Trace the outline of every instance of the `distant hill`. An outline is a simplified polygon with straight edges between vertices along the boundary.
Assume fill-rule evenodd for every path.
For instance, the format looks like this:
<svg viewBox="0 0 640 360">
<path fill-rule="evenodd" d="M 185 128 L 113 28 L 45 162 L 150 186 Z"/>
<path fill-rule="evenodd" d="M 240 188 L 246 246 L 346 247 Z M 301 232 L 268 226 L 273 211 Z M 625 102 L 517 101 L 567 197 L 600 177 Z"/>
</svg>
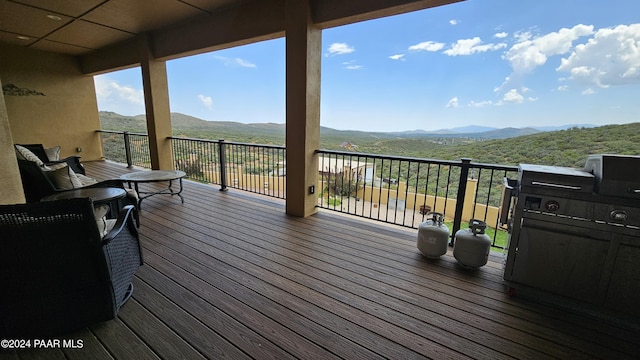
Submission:
<svg viewBox="0 0 640 360">
<path fill-rule="evenodd" d="M 565 130 L 573 128 L 592 128 L 597 126 L 590 124 L 565 124 L 567 125 L 553 126 L 545 126 L 541 127 L 537 126 L 533 126 L 532 128 L 542 132 L 551 131 Z"/>
<path fill-rule="evenodd" d="M 487 127 L 471 126 L 470 127 L 458 128 L 449 130 L 425 131 L 419 130 L 415 131 L 388 133 L 397 137 L 408 138 L 432 138 L 436 137 L 453 138 L 487 139 L 501 139 L 526 135 L 541 132 L 541 131 L 530 127 L 524 128 L 504 128 L 500 129 Z M 461 132 L 466 129 L 468 132 Z"/>
<path fill-rule="evenodd" d="M 472 125 L 469 126 L 452 128 L 450 129 L 446 129 L 438 130 L 438 131 L 454 133 L 463 133 L 461 134 L 478 133 L 488 132 L 490 131 L 499 130 L 499 128 L 482 126 Z"/>
<path fill-rule="evenodd" d="M 391 132 L 342 131 L 321 126 L 321 141 L 320 148 L 346 151 L 341 145 L 347 143 L 355 145 L 358 152 L 433 159 L 456 160 L 465 157 L 471 158 L 476 162 L 515 165 L 526 163 L 581 167 L 588 154 L 604 153 L 630 155 L 640 155 L 640 123 L 613 125 L 597 127 L 588 124 L 568 125 L 552 128 L 564 130 L 543 131 L 538 128 L 509 128 L 488 130 L 480 127 L 469 127 L 454 129 L 460 133 L 453 132 L 439 133 L 421 131 Z M 179 136 L 208 139 L 224 139 L 228 141 L 264 144 L 285 145 L 285 124 L 263 123 L 247 124 L 228 122 L 207 121 L 179 113 L 172 113 L 172 123 L 174 136 Z M 145 117 L 141 115 L 132 117 L 120 115 L 112 112 L 99 112 L 103 130 L 146 132 Z M 475 133 L 467 131 L 487 130 Z"/>
</svg>

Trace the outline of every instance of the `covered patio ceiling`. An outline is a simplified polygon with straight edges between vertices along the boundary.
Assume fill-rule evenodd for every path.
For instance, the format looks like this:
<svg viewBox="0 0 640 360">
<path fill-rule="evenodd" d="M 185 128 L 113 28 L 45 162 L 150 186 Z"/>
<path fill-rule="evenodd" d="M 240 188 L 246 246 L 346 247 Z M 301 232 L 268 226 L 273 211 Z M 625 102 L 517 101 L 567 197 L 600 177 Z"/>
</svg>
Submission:
<svg viewBox="0 0 640 360">
<path fill-rule="evenodd" d="M 277 37 L 284 36 L 287 0 L 56 0 L 0 0 L 0 42 L 51 52 L 80 56 L 85 73 L 94 73 L 136 65 L 138 61 L 136 44 L 139 37 L 144 35 L 149 39 L 155 59 L 170 59 Z M 310 0 L 312 11 L 312 22 L 320 28 L 325 28 L 428 8 L 459 1 L 451 0 Z"/>
</svg>

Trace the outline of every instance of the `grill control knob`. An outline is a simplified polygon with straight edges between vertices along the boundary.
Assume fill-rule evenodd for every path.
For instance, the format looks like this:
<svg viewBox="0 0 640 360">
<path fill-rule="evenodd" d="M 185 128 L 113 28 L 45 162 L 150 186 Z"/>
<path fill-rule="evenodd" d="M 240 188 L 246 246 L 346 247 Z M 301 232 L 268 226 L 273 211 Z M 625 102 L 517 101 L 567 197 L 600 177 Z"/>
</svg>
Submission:
<svg viewBox="0 0 640 360">
<path fill-rule="evenodd" d="M 627 213 L 625 211 L 621 210 L 614 210 L 610 212 L 610 216 L 611 220 L 618 221 L 626 221 L 628 217 Z"/>
<path fill-rule="evenodd" d="M 551 200 L 545 203 L 545 209 L 551 212 L 555 212 L 559 210 L 560 206 L 560 205 L 557 201 L 553 200 Z"/>
</svg>

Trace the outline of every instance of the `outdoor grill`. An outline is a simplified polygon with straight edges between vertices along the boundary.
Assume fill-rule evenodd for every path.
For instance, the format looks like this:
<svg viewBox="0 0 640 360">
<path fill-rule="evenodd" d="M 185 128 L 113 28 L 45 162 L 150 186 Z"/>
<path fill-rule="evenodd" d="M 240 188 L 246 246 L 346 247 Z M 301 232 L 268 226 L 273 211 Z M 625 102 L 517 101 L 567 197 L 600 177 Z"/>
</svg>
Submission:
<svg viewBox="0 0 640 360">
<path fill-rule="evenodd" d="M 604 308 L 640 317 L 640 156 L 593 155 L 588 157 L 584 169 L 523 164 L 519 166 L 518 180 L 509 182 L 514 189 L 505 193 L 516 198 L 510 221 L 510 237 L 505 267 L 504 278 L 516 294 L 520 292 L 553 302 L 560 301 L 566 304 L 586 304 L 590 307 Z"/>
</svg>

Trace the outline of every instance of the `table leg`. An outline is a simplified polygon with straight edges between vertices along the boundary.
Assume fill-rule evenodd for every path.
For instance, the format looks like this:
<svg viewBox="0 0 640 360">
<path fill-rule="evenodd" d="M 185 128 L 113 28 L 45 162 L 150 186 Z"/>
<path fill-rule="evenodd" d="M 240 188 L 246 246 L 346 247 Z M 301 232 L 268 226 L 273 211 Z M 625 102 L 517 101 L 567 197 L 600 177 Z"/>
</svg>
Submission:
<svg viewBox="0 0 640 360">
<path fill-rule="evenodd" d="M 184 199 L 182 195 L 183 187 L 182 178 L 178 178 L 179 182 L 179 187 L 178 191 L 174 191 L 173 186 L 173 180 L 176 179 L 166 180 L 169 182 L 167 188 L 158 191 L 152 192 L 139 192 L 139 182 L 134 182 L 135 190 L 139 198 L 138 209 L 141 210 L 141 204 L 142 200 L 152 196 L 160 194 L 164 194 L 174 196 L 172 195 L 177 195 L 181 198 L 181 203 L 184 204 Z"/>
<path fill-rule="evenodd" d="M 172 188 L 172 181 L 174 180 L 170 180 L 168 189 L 169 189 L 171 195 L 177 195 L 180 197 L 181 201 L 181 203 L 184 203 L 184 199 L 182 195 L 181 194 L 183 190 L 182 178 L 179 178 L 179 188 L 178 192 L 174 192 Z"/>
</svg>

